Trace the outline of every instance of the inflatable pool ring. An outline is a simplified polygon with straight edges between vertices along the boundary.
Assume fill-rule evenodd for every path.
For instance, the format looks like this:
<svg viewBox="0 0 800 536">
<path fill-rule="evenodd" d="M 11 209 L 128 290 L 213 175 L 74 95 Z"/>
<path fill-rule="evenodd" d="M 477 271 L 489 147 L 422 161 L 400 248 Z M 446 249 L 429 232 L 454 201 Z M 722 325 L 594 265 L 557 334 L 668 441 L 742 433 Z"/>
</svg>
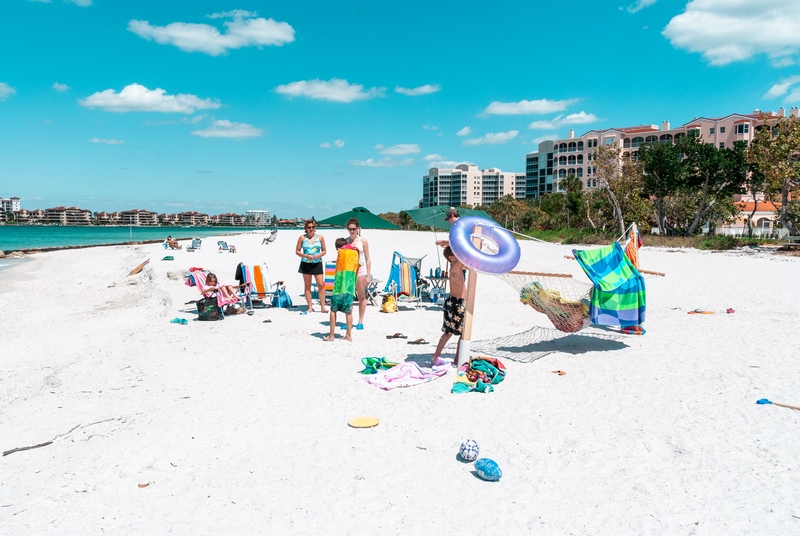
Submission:
<svg viewBox="0 0 800 536">
<path fill-rule="evenodd" d="M 520 260 L 521 252 L 519 244 L 510 232 L 493 221 L 482 217 L 468 216 L 459 219 L 452 225 L 449 236 L 450 247 L 457 259 L 469 268 L 485 274 L 504 274 L 514 269 Z M 481 226 L 480 239 L 493 244 L 499 252 L 494 255 L 485 253 L 473 245 L 472 238 L 475 226 Z"/>
</svg>

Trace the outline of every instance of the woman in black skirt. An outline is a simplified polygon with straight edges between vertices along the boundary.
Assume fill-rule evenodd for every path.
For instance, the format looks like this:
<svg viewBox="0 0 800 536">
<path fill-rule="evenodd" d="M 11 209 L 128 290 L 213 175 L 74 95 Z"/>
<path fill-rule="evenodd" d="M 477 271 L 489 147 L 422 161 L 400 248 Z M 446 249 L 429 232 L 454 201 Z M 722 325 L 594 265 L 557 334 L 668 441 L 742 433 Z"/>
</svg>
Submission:
<svg viewBox="0 0 800 536">
<path fill-rule="evenodd" d="M 296 249 L 296 253 L 301 259 L 298 272 L 303 275 L 304 283 L 304 290 L 309 312 L 313 312 L 311 286 L 313 276 L 316 280 L 321 308 L 321 312 L 327 313 L 324 282 L 324 264 L 322 260 L 326 252 L 324 237 L 316 234 L 316 223 L 313 219 L 305 222 L 305 233 L 298 238 Z"/>
</svg>

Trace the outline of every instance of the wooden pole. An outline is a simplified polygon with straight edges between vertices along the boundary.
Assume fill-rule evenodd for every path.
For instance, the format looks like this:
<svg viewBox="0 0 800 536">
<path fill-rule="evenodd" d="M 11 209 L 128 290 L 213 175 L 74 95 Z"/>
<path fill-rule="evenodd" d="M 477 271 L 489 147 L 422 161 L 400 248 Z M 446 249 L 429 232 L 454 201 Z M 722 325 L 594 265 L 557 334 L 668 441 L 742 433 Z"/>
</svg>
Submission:
<svg viewBox="0 0 800 536">
<path fill-rule="evenodd" d="M 470 360 L 470 346 L 472 334 L 472 326 L 474 310 L 474 305 L 478 272 L 471 268 L 468 273 L 467 291 L 465 309 L 465 320 L 461 338 L 458 350 L 457 361 L 458 368 L 459 367 Z M 479 237 L 482 231 L 481 226 L 474 226 L 473 245 L 480 250 L 482 246 L 482 241 Z"/>
</svg>

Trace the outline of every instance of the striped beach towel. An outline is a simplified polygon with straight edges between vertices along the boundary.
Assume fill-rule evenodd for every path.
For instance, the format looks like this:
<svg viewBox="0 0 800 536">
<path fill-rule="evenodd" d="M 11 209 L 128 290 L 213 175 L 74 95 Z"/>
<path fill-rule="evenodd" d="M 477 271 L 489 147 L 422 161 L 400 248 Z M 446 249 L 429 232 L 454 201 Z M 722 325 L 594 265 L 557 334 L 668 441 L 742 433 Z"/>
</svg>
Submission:
<svg viewBox="0 0 800 536">
<path fill-rule="evenodd" d="M 336 269 L 336 262 L 325 262 L 325 268 L 324 285 L 326 293 L 330 294 L 333 290 L 334 286 Z"/>
<path fill-rule="evenodd" d="M 616 242 L 609 246 L 588 250 L 573 250 L 574 256 L 594 286 L 591 294 L 590 307 L 590 318 L 592 323 L 598 325 L 629 327 L 637 326 L 645 321 L 646 296 L 644 279 L 625 254 L 619 243 Z"/>
</svg>

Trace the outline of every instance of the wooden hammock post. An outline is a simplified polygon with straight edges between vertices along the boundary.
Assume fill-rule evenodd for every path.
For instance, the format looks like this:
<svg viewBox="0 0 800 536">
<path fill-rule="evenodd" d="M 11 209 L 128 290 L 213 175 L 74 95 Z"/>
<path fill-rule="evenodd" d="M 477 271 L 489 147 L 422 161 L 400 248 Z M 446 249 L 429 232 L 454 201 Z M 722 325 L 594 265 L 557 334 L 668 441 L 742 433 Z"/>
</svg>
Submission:
<svg viewBox="0 0 800 536">
<path fill-rule="evenodd" d="M 468 273 L 467 291 L 466 295 L 465 314 L 464 325 L 460 342 L 458 349 L 457 362 L 458 367 L 469 361 L 472 332 L 472 326 L 476 288 L 478 272 L 471 268 Z M 474 230 L 472 244 L 480 250 L 482 246 L 482 240 L 479 238 L 482 231 L 481 226 L 475 225 Z"/>
</svg>

